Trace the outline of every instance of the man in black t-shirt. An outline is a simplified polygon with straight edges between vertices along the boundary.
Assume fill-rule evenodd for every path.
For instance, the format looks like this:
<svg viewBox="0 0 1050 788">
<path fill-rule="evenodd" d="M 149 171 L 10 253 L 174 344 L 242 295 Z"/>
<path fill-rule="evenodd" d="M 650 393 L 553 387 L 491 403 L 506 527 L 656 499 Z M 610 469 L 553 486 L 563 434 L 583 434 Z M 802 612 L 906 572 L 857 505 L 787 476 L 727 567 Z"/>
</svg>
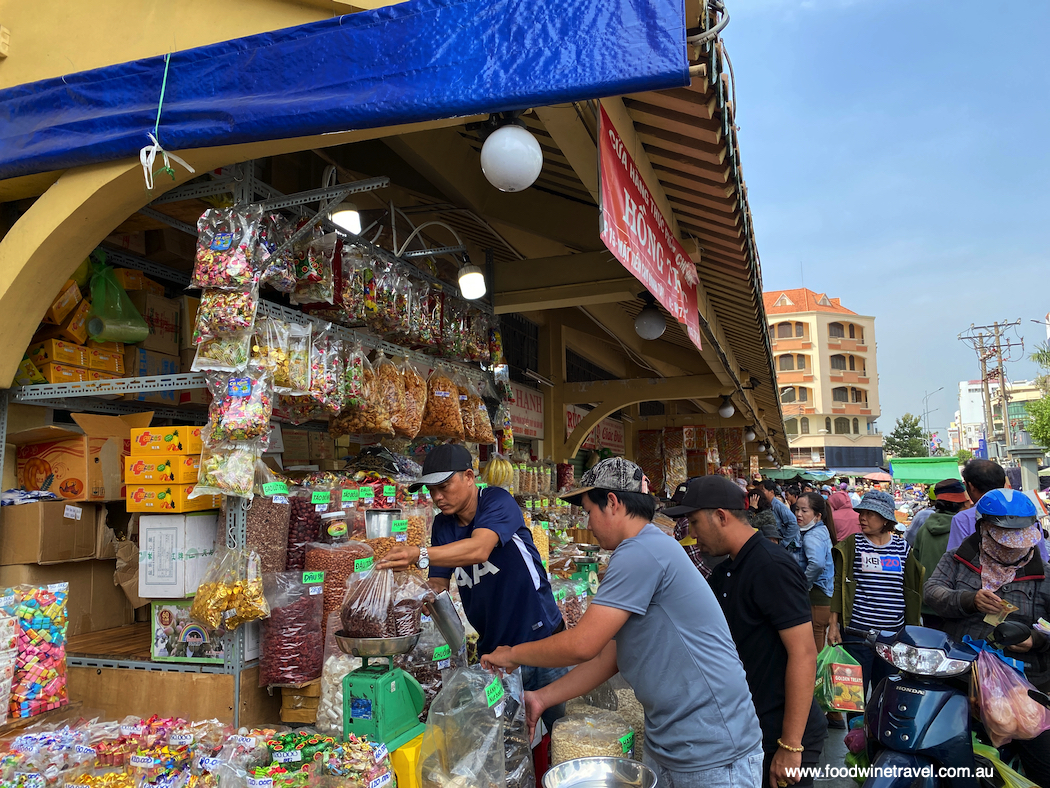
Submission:
<svg viewBox="0 0 1050 788">
<path fill-rule="evenodd" d="M 680 506 L 664 511 L 670 517 L 688 515 L 691 530 L 703 552 L 730 557 L 716 567 L 709 581 L 725 615 L 745 671 L 762 730 L 765 755 L 764 770 L 770 788 L 789 785 L 813 785 L 813 776 L 801 777 L 798 768 L 817 766 L 827 731 L 826 721 L 813 696 L 816 667 L 816 647 L 812 637 L 811 612 L 805 577 L 793 557 L 752 528 L 747 519 L 745 497 L 741 488 L 721 476 L 706 476 L 691 481 Z"/>
</svg>

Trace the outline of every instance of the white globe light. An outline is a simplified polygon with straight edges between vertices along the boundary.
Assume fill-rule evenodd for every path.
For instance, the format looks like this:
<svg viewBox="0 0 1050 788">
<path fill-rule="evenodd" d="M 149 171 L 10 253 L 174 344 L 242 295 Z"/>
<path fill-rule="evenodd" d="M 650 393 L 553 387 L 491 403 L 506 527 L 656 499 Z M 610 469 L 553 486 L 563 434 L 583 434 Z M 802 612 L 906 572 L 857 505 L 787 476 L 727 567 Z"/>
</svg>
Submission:
<svg viewBox="0 0 1050 788">
<path fill-rule="evenodd" d="M 334 210 L 330 214 L 331 221 L 338 226 L 346 231 L 355 235 L 359 235 L 362 229 L 360 213 L 357 209 L 355 204 L 347 202 L 343 202 Z"/>
<path fill-rule="evenodd" d="M 726 418 L 732 417 L 735 413 L 735 408 L 729 397 L 724 397 L 721 405 L 718 409 L 719 416 Z"/>
<path fill-rule="evenodd" d="M 543 163 L 542 151 L 538 142 L 528 130 L 517 125 L 509 124 L 498 129 L 488 136 L 483 145 L 481 153 L 481 166 L 486 179 L 499 190 L 506 192 L 519 192 L 531 186 L 540 174 Z"/>
<path fill-rule="evenodd" d="M 754 441 L 756 437 L 756 434 L 753 428 L 748 427 L 744 434 L 744 441 L 749 442 Z"/>
<path fill-rule="evenodd" d="M 666 321 L 664 317 L 656 307 L 646 307 L 639 313 L 634 322 L 636 333 L 642 338 L 646 340 L 656 340 L 666 331 Z"/>
<path fill-rule="evenodd" d="M 486 294 L 486 285 L 483 273 L 479 267 L 472 265 L 465 265 L 460 268 L 458 280 L 460 292 L 464 299 L 471 300 L 475 300 L 480 298 Z"/>
<path fill-rule="evenodd" d="M 770 453 L 770 454 L 767 455 L 767 459 L 770 463 L 775 461 L 775 459 L 774 455 Z"/>
<path fill-rule="evenodd" d="M 757 450 L 760 454 L 767 451 L 766 450 L 767 448 L 765 443 L 759 443 L 757 447 Z"/>
</svg>

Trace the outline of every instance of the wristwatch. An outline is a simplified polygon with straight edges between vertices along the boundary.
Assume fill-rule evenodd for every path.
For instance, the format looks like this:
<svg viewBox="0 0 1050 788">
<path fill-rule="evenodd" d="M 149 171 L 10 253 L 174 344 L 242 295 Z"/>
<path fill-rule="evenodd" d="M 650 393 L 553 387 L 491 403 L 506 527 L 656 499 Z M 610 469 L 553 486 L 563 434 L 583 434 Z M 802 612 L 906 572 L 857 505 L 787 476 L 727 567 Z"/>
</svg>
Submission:
<svg viewBox="0 0 1050 788">
<path fill-rule="evenodd" d="M 419 548 L 419 556 L 416 563 L 419 569 L 426 569 L 430 566 L 430 561 L 427 548 L 425 546 Z"/>
</svg>

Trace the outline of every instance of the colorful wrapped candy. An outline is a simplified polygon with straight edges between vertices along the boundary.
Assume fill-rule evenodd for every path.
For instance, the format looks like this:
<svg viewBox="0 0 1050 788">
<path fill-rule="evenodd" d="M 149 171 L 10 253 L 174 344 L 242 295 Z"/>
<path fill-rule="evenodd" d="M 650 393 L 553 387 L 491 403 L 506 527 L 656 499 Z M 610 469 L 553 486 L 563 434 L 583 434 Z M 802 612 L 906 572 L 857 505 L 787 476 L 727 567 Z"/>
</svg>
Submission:
<svg viewBox="0 0 1050 788">
<path fill-rule="evenodd" d="M 275 391 L 280 392 L 290 391 L 291 383 L 289 373 L 289 325 L 283 321 L 265 316 L 256 321 L 254 338 L 252 346 L 252 362 L 270 371 L 273 376 Z"/>
<path fill-rule="evenodd" d="M 363 248 L 355 246 L 344 246 L 341 253 L 342 273 L 342 284 L 340 292 L 340 305 L 344 312 L 346 321 L 352 325 L 364 324 L 369 316 L 368 302 L 374 301 L 374 292 L 375 280 L 370 256 Z"/>
<path fill-rule="evenodd" d="M 333 232 L 311 242 L 307 249 L 306 257 L 297 261 L 296 273 L 298 281 L 291 295 L 292 304 L 317 303 L 334 303 L 335 288 L 334 265 L 339 243 L 338 234 Z"/>
<path fill-rule="evenodd" d="M 255 206 L 245 208 L 208 209 L 197 222 L 198 238 L 195 265 L 190 286 L 203 289 L 210 288 L 226 290 L 247 290 L 258 284 L 259 270 L 256 264 L 255 257 L 261 211 Z"/>
<path fill-rule="evenodd" d="M 311 325 L 293 324 L 289 326 L 288 343 L 288 373 L 290 393 L 297 395 L 309 395 L 310 385 L 311 358 L 310 354 L 311 338 Z"/>
<path fill-rule="evenodd" d="M 198 345 L 191 370 L 195 372 L 214 371 L 222 371 L 233 372 L 245 369 L 248 363 L 250 352 L 252 332 L 249 330 L 238 333 L 204 340 Z"/>
<path fill-rule="evenodd" d="M 31 717 L 67 704 L 65 645 L 68 625 L 67 613 L 68 583 L 59 583 L 46 587 L 19 586 L 6 592 L 0 602 L 0 606 L 17 620 L 19 629 L 17 639 L 18 649 L 9 704 L 9 718 Z"/>
<path fill-rule="evenodd" d="M 273 407 L 272 378 L 267 369 L 253 368 L 239 374 L 213 374 L 208 376 L 208 384 L 213 398 L 209 410 L 209 423 L 206 433 L 206 443 L 213 445 L 228 441 L 256 441 L 269 435 Z"/>
<path fill-rule="evenodd" d="M 273 254 L 292 234 L 291 224 L 277 212 L 264 216 L 260 226 L 258 247 L 264 266 L 261 282 L 283 293 L 291 293 L 297 282 L 295 271 L 295 262 L 292 250 L 288 247 L 278 255 Z"/>
<path fill-rule="evenodd" d="M 188 498 L 194 498 L 206 495 L 231 495 L 252 499 L 254 495 L 255 463 L 261 454 L 261 448 L 250 444 L 222 444 L 213 448 L 206 445 L 202 451 L 198 481 Z"/>
<path fill-rule="evenodd" d="M 228 291 L 209 289 L 203 292 L 195 323 L 193 338 L 194 344 L 200 344 L 203 340 L 241 332 L 253 329 L 259 300 L 258 288 L 253 288 L 245 291 Z"/>
<path fill-rule="evenodd" d="M 343 404 L 340 392 L 342 373 L 342 342 L 335 339 L 330 322 L 323 329 L 312 336 L 310 354 L 310 395 L 321 408 L 333 415 L 339 413 Z"/>
</svg>

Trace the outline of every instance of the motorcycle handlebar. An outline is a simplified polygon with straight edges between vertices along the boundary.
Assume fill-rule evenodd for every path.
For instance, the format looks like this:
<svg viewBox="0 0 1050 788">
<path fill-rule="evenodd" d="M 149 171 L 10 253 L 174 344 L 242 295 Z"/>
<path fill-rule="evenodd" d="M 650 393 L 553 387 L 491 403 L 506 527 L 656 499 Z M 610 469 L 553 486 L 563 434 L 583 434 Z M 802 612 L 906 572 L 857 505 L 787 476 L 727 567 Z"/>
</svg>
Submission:
<svg viewBox="0 0 1050 788">
<path fill-rule="evenodd" d="M 867 640 L 873 637 L 877 633 L 873 630 L 864 630 L 848 626 L 841 627 L 843 633 L 849 634 Z"/>
</svg>

